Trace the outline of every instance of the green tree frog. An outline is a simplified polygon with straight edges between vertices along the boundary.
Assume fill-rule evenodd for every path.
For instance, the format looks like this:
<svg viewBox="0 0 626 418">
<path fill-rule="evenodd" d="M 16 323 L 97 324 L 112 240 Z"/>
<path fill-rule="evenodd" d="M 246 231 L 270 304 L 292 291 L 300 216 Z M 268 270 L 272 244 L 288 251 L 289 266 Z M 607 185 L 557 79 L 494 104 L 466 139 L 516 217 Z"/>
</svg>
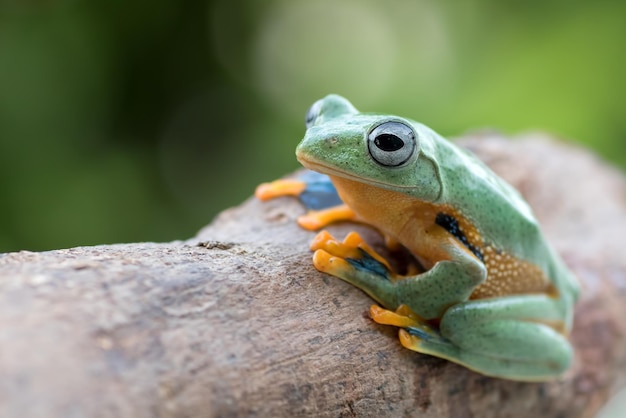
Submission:
<svg viewBox="0 0 626 418">
<path fill-rule="evenodd" d="M 408 349 L 446 359 L 486 375 L 522 381 L 541 381 L 559 377 L 571 363 L 573 351 L 567 337 L 572 324 L 573 306 L 579 295 L 579 285 L 564 263 L 543 237 L 538 224 L 529 207 L 514 188 L 496 175 L 473 155 L 449 142 L 423 124 L 396 116 L 361 113 L 344 97 L 330 95 L 313 104 L 306 116 L 306 134 L 296 150 L 297 159 L 308 169 L 324 174 L 323 178 L 278 181 L 258 186 L 256 194 L 261 200 L 283 195 L 314 195 L 322 190 L 338 193 L 342 204 L 310 212 L 299 219 L 299 225 L 315 231 L 333 222 L 349 220 L 369 224 L 382 233 L 390 245 L 402 245 L 413 255 L 419 268 L 410 268 L 403 274 L 393 271 L 388 261 L 366 244 L 358 234 L 352 232 L 341 242 L 325 231 L 319 233 L 311 245 L 315 268 L 357 286 L 380 304 L 371 307 L 370 315 L 377 323 L 398 326 L 400 343 Z"/>
</svg>

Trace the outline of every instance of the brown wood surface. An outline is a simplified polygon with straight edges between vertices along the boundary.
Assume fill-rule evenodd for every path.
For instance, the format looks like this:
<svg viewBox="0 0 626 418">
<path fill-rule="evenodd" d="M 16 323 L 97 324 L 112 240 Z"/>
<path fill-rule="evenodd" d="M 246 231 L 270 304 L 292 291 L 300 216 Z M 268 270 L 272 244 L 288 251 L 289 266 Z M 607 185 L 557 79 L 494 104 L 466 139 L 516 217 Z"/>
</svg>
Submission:
<svg viewBox="0 0 626 418">
<path fill-rule="evenodd" d="M 253 199 L 220 215 L 195 238 L 185 242 L 125 244 L 77 248 L 40 253 L 22 252 L 0 255 L 0 417 L 162 416 L 166 417 L 303 416 L 536 417 L 591 417 L 626 380 L 626 188 L 623 177 L 587 152 L 530 133 L 512 141 L 495 134 L 473 134 L 461 140 L 524 194 L 544 226 L 545 233 L 584 285 L 583 297 L 577 306 L 573 337 L 577 355 L 572 369 L 563 379 L 549 383 L 522 383 L 484 377 L 452 363 L 400 348 L 394 328 L 374 324 L 366 314 L 371 301 L 364 293 L 339 280 L 317 272 L 311 265 L 308 243 L 314 234 L 299 229 L 293 221 L 304 210 L 296 200 L 283 198 L 264 204 Z M 341 237 L 354 225 L 338 225 L 329 229 Z M 378 235 L 360 226 L 368 241 L 380 244 Z"/>
</svg>

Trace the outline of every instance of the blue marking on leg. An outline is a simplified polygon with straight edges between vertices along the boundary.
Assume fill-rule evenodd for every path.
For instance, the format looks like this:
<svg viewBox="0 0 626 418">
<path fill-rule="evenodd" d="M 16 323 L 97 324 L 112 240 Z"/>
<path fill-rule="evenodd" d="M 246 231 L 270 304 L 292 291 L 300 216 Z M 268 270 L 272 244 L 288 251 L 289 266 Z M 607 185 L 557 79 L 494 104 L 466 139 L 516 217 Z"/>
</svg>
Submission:
<svg viewBox="0 0 626 418">
<path fill-rule="evenodd" d="M 445 345 L 451 344 L 451 342 L 441 335 L 436 329 L 430 330 L 437 335 L 434 335 L 430 333 L 419 328 L 413 327 L 406 327 L 405 329 L 409 334 L 417 337 L 424 341 L 428 341 L 433 343 L 437 343 Z"/>
<path fill-rule="evenodd" d="M 367 253 L 367 252 L 360 248 L 359 249 L 362 257 L 358 259 L 346 258 L 345 260 L 354 267 L 361 270 L 367 270 L 375 274 L 388 281 L 389 281 L 389 273 L 386 267 Z"/>
<path fill-rule="evenodd" d="M 329 177 L 328 176 L 312 171 L 308 170 L 298 177 L 298 179 L 306 183 L 306 189 L 300 194 L 299 199 L 308 209 L 319 210 L 337 206 L 343 203 L 339 197 L 336 190 Z"/>
<path fill-rule="evenodd" d="M 430 334 L 418 328 L 410 327 L 406 327 L 408 328 L 405 328 L 409 334 L 417 337 L 423 340 L 429 340 L 433 337 Z"/>
</svg>

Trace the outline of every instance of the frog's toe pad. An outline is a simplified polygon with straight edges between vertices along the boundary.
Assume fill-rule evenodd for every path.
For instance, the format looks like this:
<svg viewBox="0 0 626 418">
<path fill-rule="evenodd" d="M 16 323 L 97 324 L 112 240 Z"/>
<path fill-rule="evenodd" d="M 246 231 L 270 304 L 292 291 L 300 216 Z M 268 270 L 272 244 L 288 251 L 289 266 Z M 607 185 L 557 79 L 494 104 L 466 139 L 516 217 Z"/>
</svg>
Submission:
<svg viewBox="0 0 626 418">
<path fill-rule="evenodd" d="M 363 272 L 367 274 L 373 274 L 377 276 L 382 276 L 382 279 L 389 280 L 388 271 L 380 264 L 375 260 L 366 255 L 358 259 L 346 258 L 341 257 L 323 249 L 319 249 L 314 252 L 313 259 L 313 264 L 318 270 L 340 278 L 348 279 Z"/>
<path fill-rule="evenodd" d="M 428 341 L 429 342 L 443 342 L 445 341 L 437 331 L 426 325 L 421 324 L 417 326 L 410 326 L 399 330 L 399 337 L 402 345 L 407 348 L 417 351 L 416 348 L 420 346 L 422 342 Z"/>
<path fill-rule="evenodd" d="M 298 196 L 307 188 L 307 184 L 303 181 L 294 179 L 282 179 L 267 183 L 263 183 L 258 186 L 255 191 L 255 197 L 263 201 L 283 196 Z"/>
<path fill-rule="evenodd" d="M 322 249 L 334 255 L 345 259 L 357 268 L 367 269 L 377 274 L 383 274 L 387 276 L 391 270 L 390 265 L 387 260 L 367 245 L 359 234 L 355 232 L 350 232 L 345 238 L 343 242 L 336 240 L 331 234 L 326 231 L 322 231 L 314 238 L 310 248 L 314 251 Z"/>
<path fill-rule="evenodd" d="M 366 245 L 358 234 L 354 233 L 350 233 L 343 242 L 337 241 L 331 234 L 326 231 L 322 231 L 316 236 L 311 245 L 311 250 L 315 251 L 313 259 L 315 267 L 319 270 L 351 282 L 356 278 L 371 277 L 376 277 L 383 280 L 390 281 L 392 277 L 388 263 Z"/>
<path fill-rule="evenodd" d="M 417 320 L 407 315 L 402 314 L 397 311 L 395 312 L 382 308 L 377 305 L 372 305 L 370 308 L 370 317 L 376 322 L 380 324 L 396 326 L 402 328 L 412 327 L 420 326 Z"/>
<path fill-rule="evenodd" d="M 313 263 L 316 269 L 322 272 L 341 278 L 348 277 L 354 269 L 347 261 L 340 257 L 335 256 L 328 252 L 322 249 L 315 250 L 313 257 Z"/>
<path fill-rule="evenodd" d="M 399 329 L 399 339 L 402 346 L 408 349 L 413 351 L 420 352 L 420 345 L 422 341 L 419 337 L 410 333 L 404 329 Z"/>
<path fill-rule="evenodd" d="M 423 319 L 416 314 L 406 305 L 400 305 L 395 312 L 382 308 L 376 305 L 372 305 L 370 309 L 370 315 L 373 320 L 379 324 L 390 325 L 402 328 L 400 331 L 400 338 L 402 345 L 417 352 L 414 348 L 418 346 L 421 341 L 431 341 L 435 340 L 440 341 L 443 339 L 438 330 L 432 327 Z"/>
<path fill-rule="evenodd" d="M 322 211 L 316 211 L 312 210 L 306 214 L 298 217 L 297 221 L 298 225 L 304 229 L 311 231 L 316 231 L 328 224 L 329 222 L 324 219 L 323 220 Z"/>
<path fill-rule="evenodd" d="M 346 204 L 341 204 L 336 206 L 323 209 L 324 210 L 311 210 L 305 215 L 298 217 L 298 224 L 303 228 L 309 230 L 318 230 L 332 223 L 340 221 L 346 221 L 353 220 L 355 216 L 354 212 Z"/>
</svg>

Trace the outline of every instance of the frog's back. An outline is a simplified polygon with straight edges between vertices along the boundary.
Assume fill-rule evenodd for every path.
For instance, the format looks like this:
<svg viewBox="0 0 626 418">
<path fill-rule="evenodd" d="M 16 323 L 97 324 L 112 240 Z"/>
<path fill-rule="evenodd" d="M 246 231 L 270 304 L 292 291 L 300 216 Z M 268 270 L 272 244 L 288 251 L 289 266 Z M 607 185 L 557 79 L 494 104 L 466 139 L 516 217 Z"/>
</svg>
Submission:
<svg viewBox="0 0 626 418">
<path fill-rule="evenodd" d="M 431 131 L 433 135 L 433 146 L 425 149 L 425 157 L 431 157 L 438 167 L 442 188 L 441 195 L 436 203 L 448 207 L 454 208 L 457 216 L 463 218 L 463 222 L 474 227 L 476 231 L 468 238 L 479 251 L 478 255 L 488 269 L 488 280 L 479 287 L 472 297 L 477 298 L 496 296 L 509 293 L 523 293 L 540 291 L 554 293 L 558 289 L 565 290 L 575 298 L 578 292 L 578 284 L 555 251 L 551 248 L 542 235 L 539 225 L 530 208 L 517 191 L 493 172 L 472 154 L 458 147 Z"/>
</svg>

